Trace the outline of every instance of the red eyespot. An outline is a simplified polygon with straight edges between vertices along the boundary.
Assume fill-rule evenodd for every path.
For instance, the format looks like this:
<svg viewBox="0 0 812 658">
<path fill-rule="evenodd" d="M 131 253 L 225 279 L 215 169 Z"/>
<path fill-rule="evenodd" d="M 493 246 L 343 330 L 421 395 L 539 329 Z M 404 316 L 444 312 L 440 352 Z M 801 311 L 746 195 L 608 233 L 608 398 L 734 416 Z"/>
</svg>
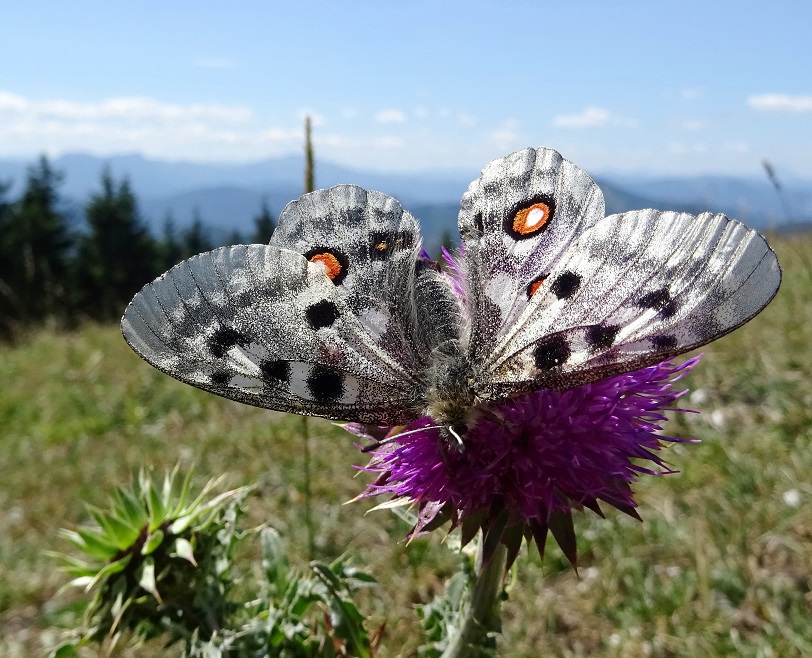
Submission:
<svg viewBox="0 0 812 658">
<path fill-rule="evenodd" d="M 552 214 L 550 206 L 546 203 L 542 202 L 537 202 L 525 208 L 518 210 L 514 217 L 512 227 L 514 232 L 522 236 L 528 236 L 540 232 L 545 226 L 549 220 Z"/>
<path fill-rule="evenodd" d="M 529 300 L 539 289 L 544 283 L 547 275 L 542 275 L 542 276 L 535 279 L 536 280 L 531 281 L 527 288 L 527 296 Z"/>
<path fill-rule="evenodd" d="M 334 254 L 328 253 L 324 253 L 320 254 L 317 254 L 311 257 L 309 261 L 316 263 L 321 263 L 325 265 L 326 270 L 328 277 L 332 280 L 339 276 L 343 268 Z"/>
<path fill-rule="evenodd" d="M 321 247 L 315 248 L 305 253 L 305 257 L 312 263 L 320 263 L 324 266 L 327 276 L 332 280 L 335 285 L 340 285 L 347 274 L 348 260 L 343 254 L 336 250 Z"/>
</svg>

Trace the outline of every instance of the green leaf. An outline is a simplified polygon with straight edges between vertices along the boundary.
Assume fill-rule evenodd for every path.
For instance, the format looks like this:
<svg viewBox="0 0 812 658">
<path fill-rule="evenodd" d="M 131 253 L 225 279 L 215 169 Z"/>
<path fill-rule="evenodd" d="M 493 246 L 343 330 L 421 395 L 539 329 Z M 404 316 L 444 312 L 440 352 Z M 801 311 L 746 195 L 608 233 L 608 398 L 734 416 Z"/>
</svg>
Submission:
<svg viewBox="0 0 812 658">
<path fill-rule="evenodd" d="M 141 555 L 149 555 L 155 551 L 160 546 L 164 539 L 165 533 L 159 529 L 155 531 L 148 537 L 141 550 Z"/>
<path fill-rule="evenodd" d="M 118 552 L 119 548 L 116 544 L 109 540 L 107 536 L 99 530 L 79 527 L 76 531 L 82 542 L 79 548 L 89 555 L 96 558 L 104 560 L 108 560 Z"/>
<path fill-rule="evenodd" d="M 260 537 L 262 553 L 262 565 L 265 572 L 268 583 L 272 585 L 279 591 L 284 590 L 288 584 L 289 567 L 286 555 L 285 546 L 280 534 L 274 528 L 264 528 L 261 532 Z"/>
<path fill-rule="evenodd" d="M 367 658 L 371 655 L 369 647 L 369 641 L 366 631 L 363 626 L 363 617 L 353 602 L 349 598 L 341 595 L 350 590 L 347 586 L 333 571 L 329 566 L 318 562 L 313 562 L 310 567 L 322 580 L 327 587 L 327 595 L 326 599 L 331 615 L 331 621 L 338 636 L 348 642 L 351 655 Z"/>
<path fill-rule="evenodd" d="M 149 479 L 146 486 L 145 496 L 150 515 L 149 532 L 155 531 L 166 519 L 166 510 L 161 496 L 153 481 Z"/>
<path fill-rule="evenodd" d="M 89 590 L 93 588 L 96 584 L 108 576 L 113 575 L 122 571 L 127 567 L 132 559 L 132 554 L 128 554 L 122 558 L 114 562 L 110 562 L 97 572 L 91 583 L 88 584 L 86 589 Z"/>
<path fill-rule="evenodd" d="M 88 506 L 88 511 L 99 526 L 115 543 L 118 548 L 122 549 L 126 548 L 134 543 L 138 537 L 140 532 L 140 527 L 130 525 L 113 514 L 105 512 L 97 508 Z"/>
<path fill-rule="evenodd" d="M 179 491 L 175 505 L 171 512 L 170 517 L 173 518 L 178 517 L 184 510 L 191 490 L 192 470 L 189 470 L 186 475 Z M 172 473 L 172 482 L 174 482 L 179 466 L 177 464 Z"/>
<path fill-rule="evenodd" d="M 132 492 L 122 487 L 116 490 L 115 495 L 117 506 L 121 512 L 121 516 L 129 524 L 140 528 L 147 524 L 149 520 L 147 510 L 141 500 Z"/>
<path fill-rule="evenodd" d="M 50 654 L 51 658 L 66 658 L 75 655 L 77 649 L 80 645 L 80 643 L 71 641 L 63 643 L 60 645 Z"/>
</svg>

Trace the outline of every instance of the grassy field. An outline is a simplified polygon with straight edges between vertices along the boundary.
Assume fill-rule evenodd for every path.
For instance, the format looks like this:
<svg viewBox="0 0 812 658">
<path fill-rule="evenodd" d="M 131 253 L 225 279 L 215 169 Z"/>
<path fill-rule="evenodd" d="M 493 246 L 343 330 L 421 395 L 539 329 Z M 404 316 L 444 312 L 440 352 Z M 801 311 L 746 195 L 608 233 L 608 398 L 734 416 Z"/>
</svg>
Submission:
<svg viewBox="0 0 812 658">
<path fill-rule="evenodd" d="M 700 445 L 672 445 L 667 459 L 681 474 L 645 479 L 636 487 L 643 524 L 610 511 L 605 521 L 590 512 L 577 516 L 581 577 L 567 568 L 559 551 L 550 547 L 543 565 L 536 554 L 520 556 L 504 613 L 504 634 L 500 644 L 504 656 L 812 656 L 812 269 L 812 237 L 775 239 L 785 281 L 772 305 L 749 325 L 704 350 L 705 360 L 684 382 L 693 390 L 687 405 L 703 413 L 678 418 L 667 431 L 704 440 Z M 302 522 L 303 474 L 299 418 L 241 406 L 183 385 L 145 365 L 125 344 L 116 326 L 89 326 L 73 333 L 34 333 L 15 346 L 0 349 L 0 656 L 41 656 L 72 618 L 71 595 L 55 595 L 65 580 L 45 551 L 65 549 L 56 529 L 87 521 L 82 502 L 105 504 L 108 494 L 140 467 L 195 466 L 198 483 L 225 472 L 230 486 L 259 482 L 247 523 L 269 522 L 284 534 L 296 555 L 305 555 L 306 533 Z M 315 474 L 313 483 L 318 555 L 328 559 L 347 553 L 382 583 L 360 600 L 375 625 L 386 622 L 385 656 L 411 656 L 420 640 L 413 604 L 429 600 L 456 567 L 455 559 L 436 537 L 404 545 L 400 540 L 408 527 L 386 510 L 365 515 L 371 503 L 341 504 L 361 491 L 366 480 L 351 468 L 363 462 L 348 435 L 323 420 L 310 421 Z M 157 646 L 123 650 L 125 656 L 162 655 Z"/>
</svg>

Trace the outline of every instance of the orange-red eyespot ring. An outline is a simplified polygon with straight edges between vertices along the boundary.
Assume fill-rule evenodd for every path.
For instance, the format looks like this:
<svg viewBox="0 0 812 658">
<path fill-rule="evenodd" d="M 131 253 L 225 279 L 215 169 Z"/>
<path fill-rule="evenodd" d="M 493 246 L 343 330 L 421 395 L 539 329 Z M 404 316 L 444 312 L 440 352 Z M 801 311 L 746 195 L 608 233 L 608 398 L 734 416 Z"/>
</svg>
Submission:
<svg viewBox="0 0 812 658">
<path fill-rule="evenodd" d="M 541 195 L 529 200 L 526 205 L 520 207 L 507 217 L 504 226 L 507 233 L 516 240 L 526 239 L 537 235 L 549 227 L 555 213 L 555 202 L 553 198 L 547 195 Z"/>
<path fill-rule="evenodd" d="M 516 214 L 513 221 L 513 227 L 516 232 L 522 235 L 529 235 L 540 231 L 548 221 L 550 216 L 550 209 L 548 205 L 544 203 L 536 203 L 526 208 L 520 209 Z"/>
<path fill-rule="evenodd" d="M 528 286 L 528 298 L 535 294 L 544 282 L 544 278 L 539 280 L 532 283 Z"/>
<path fill-rule="evenodd" d="M 321 263 L 325 265 L 326 270 L 328 277 L 332 280 L 339 276 L 342 270 L 341 265 L 338 260 L 333 254 L 327 253 L 317 254 L 309 258 L 310 262 Z"/>
<path fill-rule="evenodd" d="M 527 287 L 527 296 L 529 300 L 541 287 L 544 283 L 546 279 L 546 274 L 538 277 L 529 283 Z"/>
<path fill-rule="evenodd" d="M 321 248 L 317 248 L 311 250 L 304 255 L 310 262 L 322 264 L 328 277 L 337 285 L 340 285 L 347 273 L 348 262 L 345 256 L 336 250 Z"/>
</svg>

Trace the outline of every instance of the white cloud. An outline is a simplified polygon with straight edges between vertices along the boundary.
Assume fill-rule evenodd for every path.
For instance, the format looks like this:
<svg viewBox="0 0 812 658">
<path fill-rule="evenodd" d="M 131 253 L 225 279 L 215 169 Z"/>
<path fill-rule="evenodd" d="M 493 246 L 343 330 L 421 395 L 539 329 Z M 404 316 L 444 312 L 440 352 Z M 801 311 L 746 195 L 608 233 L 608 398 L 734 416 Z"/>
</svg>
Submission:
<svg viewBox="0 0 812 658">
<path fill-rule="evenodd" d="M 145 97 L 117 97 L 88 102 L 62 98 L 35 100 L 0 89 L 0 142 L 4 154 L 59 153 L 90 150 L 101 154 L 137 151 L 153 157 L 207 159 L 242 160 L 290 151 L 301 144 L 303 131 L 301 122 L 292 116 L 275 123 L 258 121 L 252 109 L 244 106 L 206 103 L 169 103 Z"/>
<path fill-rule="evenodd" d="M 48 119 L 72 121 L 77 120 L 100 120 L 115 119 L 136 121 L 151 120 L 166 122 L 185 122 L 199 119 L 232 122 L 245 122 L 252 118 L 251 109 L 240 106 L 229 106 L 217 104 L 189 104 L 185 105 L 165 103 L 144 97 L 115 97 L 96 102 L 82 102 L 60 99 L 41 101 L 32 101 L 17 95 L 0 91 L 0 114 L 16 114 L 31 119 Z"/>
<path fill-rule="evenodd" d="M 750 108 L 761 111 L 807 112 L 812 110 L 812 95 L 765 94 L 759 95 L 752 95 L 748 98 L 747 103 Z"/>
<path fill-rule="evenodd" d="M 724 147 L 725 151 L 736 154 L 744 154 L 750 152 L 750 147 L 748 143 L 744 141 L 735 141 L 727 143 Z"/>
<path fill-rule="evenodd" d="M 194 65 L 199 68 L 216 69 L 230 69 L 235 67 L 235 61 L 230 59 L 219 57 L 200 57 L 194 61 Z"/>
<path fill-rule="evenodd" d="M 632 120 L 626 119 L 615 116 L 606 109 L 594 106 L 589 106 L 579 113 L 554 116 L 552 122 L 555 127 L 570 129 L 595 128 L 608 126 L 635 127 L 637 123 Z"/>
<path fill-rule="evenodd" d="M 475 117 L 467 113 L 462 112 L 457 115 L 458 122 L 463 126 L 466 127 L 473 127 L 477 122 Z"/>
<path fill-rule="evenodd" d="M 683 130 L 692 132 L 696 132 L 705 129 L 707 124 L 704 120 L 698 119 L 689 119 L 681 121 L 679 125 Z"/>
<path fill-rule="evenodd" d="M 372 147 L 379 149 L 400 149 L 405 147 L 405 143 L 403 139 L 392 136 L 382 136 L 372 141 Z"/>
<path fill-rule="evenodd" d="M 695 100 L 702 96 L 702 91 L 698 88 L 685 88 L 680 91 L 680 97 L 685 100 Z"/>
<path fill-rule="evenodd" d="M 503 122 L 501 126 L 488 134 L 488 140 L 493 143 L 496 148 L 500 151 L 506 151 L 516 147 L 519 137 L 518 131 L 519 125 L 515 119 L 508 119 Z"/>
<path fill-rule="evenodd" d="M 377 112 L 375 115 L 375 120 L 379 123 L 385 124 L 392 123 L 402 123 L 406 120 L 406 116 L 403 111 L 396 109 L 387 109 Z"/>
<path fill-rule="evenodd" d="M 420 106 L 414 109 L 414 116 L 419 119 L 424 119 L 428 117 L 428 110 L 424 107 Z"/>
</svg>

